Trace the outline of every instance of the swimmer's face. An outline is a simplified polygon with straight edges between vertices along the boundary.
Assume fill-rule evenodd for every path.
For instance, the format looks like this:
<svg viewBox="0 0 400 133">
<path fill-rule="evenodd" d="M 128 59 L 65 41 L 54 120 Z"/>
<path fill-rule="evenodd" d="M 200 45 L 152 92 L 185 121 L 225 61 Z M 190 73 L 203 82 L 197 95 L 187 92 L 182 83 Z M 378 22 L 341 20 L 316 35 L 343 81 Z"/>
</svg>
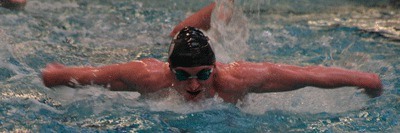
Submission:
<svg viewBox="0 0 400 133">
<path fill-rule="evenodd" d="M 196 101 L 204 98 L 209 97 L 210 93 L 209 91 L 212 85 L 214 72 L 215 72 L 214 67 L 212 64 L 211 66 L 207 66 L 187 67 L 177 67 L 172 69 L 172 71 L 175 76 L 177 83 L 175 87 L 178 92 L 185 97 L 185 99 L 192 101 Z"/>
</svg>

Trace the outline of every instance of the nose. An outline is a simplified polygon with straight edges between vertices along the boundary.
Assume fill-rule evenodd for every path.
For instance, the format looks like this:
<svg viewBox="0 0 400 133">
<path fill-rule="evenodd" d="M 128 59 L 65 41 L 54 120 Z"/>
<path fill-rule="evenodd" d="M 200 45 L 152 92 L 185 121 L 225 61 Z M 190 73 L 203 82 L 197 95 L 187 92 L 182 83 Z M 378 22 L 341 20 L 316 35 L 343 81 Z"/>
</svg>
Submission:
<svg viewBox="0 0 400 133">
<path fill-rule="evenodd" d="M 190 79 L 189 80 L 189 91 L 196 91 L 197 88 L 199 88 L 200 84 L 197 80 L 198 79 L 192 78 Z"/>
</svg>

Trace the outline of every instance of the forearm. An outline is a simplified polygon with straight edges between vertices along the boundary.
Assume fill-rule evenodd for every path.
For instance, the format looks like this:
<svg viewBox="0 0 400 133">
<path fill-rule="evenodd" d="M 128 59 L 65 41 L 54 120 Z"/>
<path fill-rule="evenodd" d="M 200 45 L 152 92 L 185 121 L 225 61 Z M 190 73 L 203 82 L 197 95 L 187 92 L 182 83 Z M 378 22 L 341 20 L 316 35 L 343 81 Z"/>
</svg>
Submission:
<svg viewBox="0 0 400 133">
<path fill-rule="evenodd" d="M 334 88 L 348 86 L 352 86 L 369 89 L 377 88 L 381 88 L 382 87 L 381 82 L 378 75 L 376 74 L 363 72 L 359 71 L 343 69 L 339 68 L 332 68 L 316 66 L 314 67 L 305 67 L 308 78 L 306 80 L 307 86 L 313 86 L 323 88 Z"/>
<path fill-rule="evenodd" d="M 278 92 L 295 90 L 303 87 L 310 86 L 329 89 L 348 86 L 352 86 L 361 88 L 365 88 L 367 90 L 382 90 L 382 85 L 378 75 L 371 73 L 357 71 L 338 68 L 315 66 L 303 67 L 287 65 L 277 64 L 264 64 L 269 67 L 267 74 L 263 82 L 261 87 L 257 87 L 252 91 L 259 92 Z"/>
<path fill-rule="evenodd" d="M 121 73 L 121 69 L 119 69 L 121 65 L 112 65 L 100 67 L 65 67 L 64 65 L 56 63 L 52 63 L 47 65 L 45 69 L 42 70 L 42 77 L 44 85 L 48 87 L 60 86 L 64 85 L 66 86 L 75 87 L 85 85 L 90 85 L 94 84 L 103 86 L 111 90 L 116 91 L 125 91 L 129 90 L 132 91 L 120 78 Z"/>
<path fill-rule="evenodd" d="M 93 73 L 94 68 L 88 67 L 84 67 L 80 68 L 76 67 L 69 67 L 71 68 L 66 68 L 55 71 L 48 71 L 48 73 L 45 69 L 42 73 L 43 83 L 44 81 L 45 86 L 50 87 L 62 85 L 70 86 L 71 87 L 75 87 L 79 85 L 85 85 L 92 84 L 95 78 L 95 76 Z"/>
</svg>

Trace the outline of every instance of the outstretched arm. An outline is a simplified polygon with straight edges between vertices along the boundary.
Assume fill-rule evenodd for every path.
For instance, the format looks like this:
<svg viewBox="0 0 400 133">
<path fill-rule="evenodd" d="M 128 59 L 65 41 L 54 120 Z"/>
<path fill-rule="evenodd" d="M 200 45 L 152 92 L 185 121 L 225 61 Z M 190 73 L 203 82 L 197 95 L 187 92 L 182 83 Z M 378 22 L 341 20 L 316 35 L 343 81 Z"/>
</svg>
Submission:
<svg viewBox="0 0 400 133">
<path fill-rule="evenodd" d="M 48 87 L 51 87 L 63 85 L 72 87 L 76 87 L 80 85 L 89 85 L 94 84 L 101 85 L 105 87 L 109 87 L 112 89 L 117 89 L 126 90 L 129 88 L 121 79 L 120 67 L 118 65 L 114 65 L 101 67 L 67 67 L 61 64 L 55 63 L 51 63 L 53 64 L 48 64 L 44 70 L 42 70 L 42 77 L 44 85 Z"/>
<path fill-rule="evenodd" d="M 106 66 L 96 67 L 67 67 L 63 65 L 54 63 L 49 65 L 42 71 L 42 75 L 43 83 L 48 87 L 58 86 L 63 85 L 72 87 L 76 87 L 80 85 L 93 85 L 91 84 L 101 85 L 115 91 L 134 91 L 145 92 L 156 91 L 159 89 L 167 86 L 169 82 L 168 81 L 167 65 L 163 62 L 159 61 L 155 59 L 146 59 L 141 61 L 135 61 L 127 63 L 121 64 L 115 64 Z M 157 83 L 160 81 L 165 81 L 165 83 Z"/>
<path fill-rule="evenodd" d="M 286 65 L 266 63 L 263 63 L 263 66 L 267 69 L 262 69 L 265 74 L 260 81 L 262 81 L 259 87 L 256 87 L 250 91 L 257 92 L 275 92 L 295 90 L 307 86 L 312 86 L 322 88 L 335 88 L 347 86 L 352 86 L 362 88 L 364 88 L 367 94 L 372 97 L 375 97 L 380 95 L 382 91 L 382 85 L 378 75 L 376 74 L 357 71 L 338 68 L 327 67 L 319 66 L 314 66 L 302 67 Z"/>
</svg>

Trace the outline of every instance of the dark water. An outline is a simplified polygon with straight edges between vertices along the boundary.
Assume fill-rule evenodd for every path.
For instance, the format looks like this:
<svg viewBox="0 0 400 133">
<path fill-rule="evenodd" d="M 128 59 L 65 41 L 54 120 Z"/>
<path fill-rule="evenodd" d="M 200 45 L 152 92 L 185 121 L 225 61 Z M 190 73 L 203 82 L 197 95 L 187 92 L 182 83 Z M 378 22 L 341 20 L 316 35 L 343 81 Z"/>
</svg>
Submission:
<svg viewBox="0 0 400 133">
<path fill-rule="evenodd" d="M 91 65 L 96 66 L 129 61 L 151 57 L 165 61 L 170 40 L 168 34 L 177 23 L 202 7 L 209 4 L 210 0 L 189 1 L 179 0 L 168 0 L 164 1 L 146 0 L 131 1 L 79 0 L 64 1 L 58 0 L 30 0 L 24 11 L 16 11 L 0 8 L 0 131 L 11 132 L 19 131 L 42 132 L 226 132 L 399 132 L 400 108 L 400 59 L 400 15 L 399 1 L 393 0 L 376 1 L 368 0 L 342 0 L 338 1 L 306 0 L 291 1 L 287 0 L 273 0 L 235 1 L 235 15 L 229 25 L 213 20 L 213 28 L 207 34 L 213 39 L 218 59 L 223 62 L 229 62 L 238 59 L 257 62 L 266 61 L 300 65 L 322 65 L 339 67 L 377 73 L 381 76 L 385 90 L 382 96 L 371 99 L 355 88 L 345 87 L 333 90 L 325 90 L 309 87 L 294 92 L 262 94 L 251 94 L 238 105 L 223 103 L 220 98 L 209 99 L 201 103 L 194 104 L 181 101 L 178 96 L 171 96 L 165 99 L 139 98 L 139 94 L 134 92 L 111 92 L 99 86 L 89 86 L 78 89 L 65 87 L 47 88 L 41 83 L 40 71 L 47 63 L 58 62 L 68 65 Z"/>
</svg>

